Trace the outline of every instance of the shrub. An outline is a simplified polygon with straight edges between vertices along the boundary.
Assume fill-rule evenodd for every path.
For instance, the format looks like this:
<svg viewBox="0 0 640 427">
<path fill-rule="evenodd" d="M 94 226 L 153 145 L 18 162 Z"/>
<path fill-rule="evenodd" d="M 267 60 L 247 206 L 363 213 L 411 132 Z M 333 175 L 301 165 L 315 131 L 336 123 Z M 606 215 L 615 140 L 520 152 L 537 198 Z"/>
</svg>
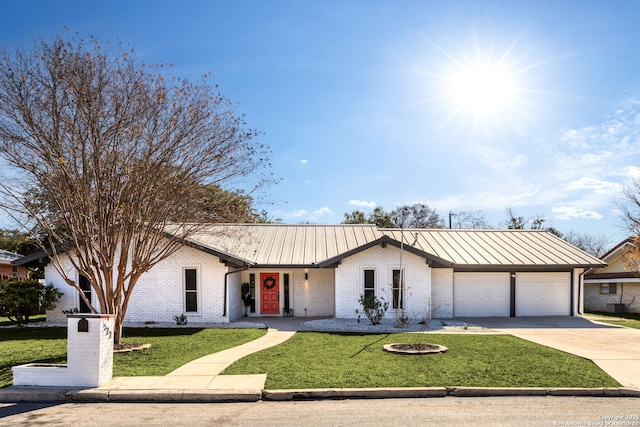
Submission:
<svg viewBox="0 0 640 427">
<path fill-rule="evenodd" d="M 380 299 L 371 296 L 367 297 L 364 295 L 360 295 L 359 302 L 363 307 L 363 311 L 366 316 L 370 321 L 372 325 L 376 325 L 380 323 L 386 312 L 390 304 L 382 298 Z"/>
<path fill-rule="evenodd" d="M 243 301 L 244 306 L 246 307 L 251 306 L 252 300 L 250 288 L 250 283 L 246 282 L 241 285 L 241 297 Z"/>
<path fill-rule="evenodd" d="M 45 285 L 36 280 L 19 281 L 15 279 L 9 279 L 4 281 L 0 282 L 0 314 L 17 323 L 20 327 L 28 322 L 29 316 L 37 314 L 41 307 L 47 310 L 55 309 L 55 304 L 63 294 L 63 293 L 51 284 Z"/>
<path fill-rule="evenodd" d="M 186 324 L 188 323 L 188 317 L 183 313 L 184 314 L 174 316 L 174 321 L 175 321 L 177 326 L 187 325 Z"/>
</svg>

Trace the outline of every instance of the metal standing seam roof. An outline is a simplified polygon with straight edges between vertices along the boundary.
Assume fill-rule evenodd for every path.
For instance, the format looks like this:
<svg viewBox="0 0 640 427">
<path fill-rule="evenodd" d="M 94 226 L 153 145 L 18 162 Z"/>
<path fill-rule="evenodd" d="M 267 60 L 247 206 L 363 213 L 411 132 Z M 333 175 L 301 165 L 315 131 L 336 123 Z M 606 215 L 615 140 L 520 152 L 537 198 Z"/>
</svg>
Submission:
<svg viewBox="0 0 640 427">
<path fill-rule="evenodd" d="M 537 230 L 482 230 L 431 229 L 427 230 L 411 230 L 412 234 L 416 232 L 420 235 L 416 245 L 420 245 L 420 249 L 441 258 L 451 260 L 456 266 L 531 266 L 542 267 L 573 266 L 577 267 L 600 266 L 605 265 L 601 260 L 573 246 L 551 233 Z M 394 237 L 398 235 L 398 230 L 393 230 Z"/>
<path fill-rule="evenodd" d="M 507 266 L 551 268 L 566 267 L 599 267 L 607 265 L 602 261 L 573 246 L 549 232 L 534 230 L 481 230 L 437 229 L 380 229 L 373 225 L 353 225 L 349 224 L 329 225 L 245 224 L 216 224 L 207 226 L 188 239 L 192 244 L 229 257 L 248 265 L 263 266 L 316 266 L 341 259 L 366 248 L 377 242 L 390 241 L 398 244 L 403 239 L 405 248 L 413 253 L 447 264 L 459 267 L 491 267 Z"/>
<path fill-rule="evenodd" d="M 0 264 L 11 264 L 15 261 L 23 257 L 23 255 L 22 255 L 4 250 L 0 249 Z"/>
</svg>

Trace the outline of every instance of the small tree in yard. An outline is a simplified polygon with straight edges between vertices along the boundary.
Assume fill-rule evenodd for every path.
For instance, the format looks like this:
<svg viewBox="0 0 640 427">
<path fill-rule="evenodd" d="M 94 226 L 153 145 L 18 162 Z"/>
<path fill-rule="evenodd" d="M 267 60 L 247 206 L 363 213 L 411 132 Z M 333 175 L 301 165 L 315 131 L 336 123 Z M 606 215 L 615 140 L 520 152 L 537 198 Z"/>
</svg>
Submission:
<svg viewBox="0 0 640 427">
<path fill-rule="evenodd" d="M 370 296 L 360 295 L 359 302 L 363 309 L 364 314 L 370 321 L 372 325 L 380 324 L 381 321 L 389 307 L 389 303 L 383 299 L 380 299 L 374 296 Z"/>
<path fill-rule="evenodd" d="M 38 313 L 41 307 L 48 310 L 55 308 L 55 304 L 63 294 L 51 284 L 45 285 L 36 280 L 20 281 L 14 279 L 10 279 L 0 282 L 0 315 L 7 317 L 12 321 L 16 322 L 20 327 L 28 323 L 29 317 Z"/>
<path fill-rule="evenodd" d="M 38 40 L 31 50 L 3 51 L 0 55 L 0 158 L 15 170 L 16 184 L 0 183 L 0 203 L 10 215 L 25 226 L 36 225 L 46 239 L 40 242 L 60 276 L 84 298 L 76 279 L 76 272 L 86 277 L 98 302 L 92 311 L 115 315 L 114 342 L 120 344 L 123 322 L 132 293 L 141 275 L 179 249 L 187 238 L 202 227 L 202 221 L 215 222 L 217 210 L 226 207 L 201 196 L 206 185 L 218 186 L 231 183 L 268 165 L 268 149 L 255 142 L 256 131 L 246 129 L 242 117 L 235 114 L 229 101 L 204 80 L 198 83 L 175 77 L 166 71 L 170 66 L 148 66 L 137 61 L 132 51 L 115 53 L 101 46 L 96 39 L 61 34 L 51 40 Z M 263 176 L 253 182 L 256 187 L 272 178 Z M 172 223 L 171 236 L 165 232 Z"/>
</svg>

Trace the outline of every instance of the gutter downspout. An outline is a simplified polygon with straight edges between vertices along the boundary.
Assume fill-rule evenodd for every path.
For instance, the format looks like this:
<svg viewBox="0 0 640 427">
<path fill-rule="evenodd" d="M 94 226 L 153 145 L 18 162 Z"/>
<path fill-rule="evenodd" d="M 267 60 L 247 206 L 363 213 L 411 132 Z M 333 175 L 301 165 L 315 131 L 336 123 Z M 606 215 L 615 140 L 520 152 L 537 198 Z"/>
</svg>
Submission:
<svg viewBox="0 0 640 427">
<path fill-rule="evenodd" d="M 583 315 L 583 311 L 580 310 L 580 306 L 581 300 L 584 306 L 583 295 L 582 297 L 584 285 L 583 281 L 583 277 L 585 274 L 590 268 L 583 268 L 583 272 L 578 275 L 578 299 L 577 314 L 582 315 Z"/>
<path fill-rule="evenodd" d="M 225 273 L 224 280 L 224 292 L 223 313 L 223 317 L 227 317 L 227 306 L 228 284 L 228 276 L 231 274 L 248 270 L 251 266 L 245 266 L 241 268 L 236 270 Z"/>
</svg>

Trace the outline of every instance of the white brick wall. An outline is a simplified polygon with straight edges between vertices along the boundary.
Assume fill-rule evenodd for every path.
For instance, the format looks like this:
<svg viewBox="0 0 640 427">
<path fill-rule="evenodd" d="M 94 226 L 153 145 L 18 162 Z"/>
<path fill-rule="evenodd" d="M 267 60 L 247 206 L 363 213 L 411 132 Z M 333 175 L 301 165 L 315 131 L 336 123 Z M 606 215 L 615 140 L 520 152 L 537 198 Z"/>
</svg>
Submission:
<svg viewBox="0 0 640 427">
<path fill-rule="evenodd" d="M 249 281 L 249 274 L 256 274 L 256 313 L 251 313 L 251 317 L 260 317 L 260 272 L 278 272 L 280 280 L 280 308 L 284 308 L 283 274 L 290 274 L 290 305 L 296 317 L 334 316 L 344 318 L 356 318 L 361 310 L 358 300 L 363 291 L 363 270 L 371 268 L 376 270 L 376 295 L 392 302 L 392 270 L 400 267 L 400 250 L 390 244 L 385 248 L 376 246 L 344 259 L 341 265 L 333 269 L 308 268 L 308 280 L 304 280 L 305 269 L 252 269 L 228 275 L 227 317 L 223 317 L 224 303 L 224 277 L 228 270 L 218 258 L 192 248 L 184 247 L 171 257 L 159 263 L 149 272 L 142 275 L 132 295 L 125 320 L 132 322 L 174 322 L 173 317 L 184 313 L 183 268 L 194 268 L 198 269 L 198 313 L 186 313 L 191 322 L 223 322 L 240 318 L 244 315 L 240 293 L 241 283 Z M 437 310 L 436 316 L 449 318 L 452 314 L 453 288 L 453 271 L 449 269 L 431 269 L 422 258 L 404 251 L 403 264 L 405 275 L 405 310 L 412 319 L 418 319 L 427 315 L 432 308 Z M 61 311 L 77 307 L 78 297 L 76 290 L 66 285 L 52 265 L 47 265 L 46 270 L 46 280 L 53 283 L 65 293 L 55 309 L 47 314 L 48 321 L 59 322 L 67 321 Z M 391 307 L 387 313 L 388 318 L 395 318 L 395 311 Z M 75 274 L 67 263 L 67 274 L 75 278 Z M 94 293 L 93 302 L 97 305 Z"/>
<path fill-rule="evenodd" d="M 238 272 L 227 275 L 228 287 L 228 306 L 229 320 L 235 320 L 244 316 L 244 306 L 241 295 L 241 289 L 242 283 L 249 281 L 247 276 L 246 280 L 242 280 L 244 272 Z"/>
<path fill-rule="evenodd" d="M 175 315 L 186 314 L 191 322 L 223 322 L 227 320 L 223 317 L 224 305 L 224 275 L 228 268 L 215 257 L 193 248 L 183 247 L 171 257 L 159 263 L 150 271 L 142 275 L 132 295 L 125 320 L 135 322 L 153 321 L 172 322 Z M 196 268 L 198 272 L 197 280 L 198 288 L 198 313 L 185 313 L 183 273 L 184 268 Z"/>
<path fill-rule="evenodd" d="M 67 360 L 67 365 L 51 365 L 35 363 L 13 367 L 13 384 L 30 386 L 73 386 L 96 387 L 112 379 L 114 321 L 113 316 L 108 315 L 104 316 L 88 315 L 85 319 L 88 323 L 88 329 L 83 332 L 78 332 L 78 324 L 81 319 L 80 315 L 68 317 L 67 338 L 68 353 Z"/>
<path fill-rule="evenodd" d="M 453 317 L 453 268 L 434 268 L 432 271 L 432 300 L 433 318 L 449 318 Z"/>
<path fill-rule="evenodd" d="M 308 280 L 304 280 L 304 269 L 293 270 L 293 302 L 292 306 L 295 317 L 314 317 L 323 316 L 332 317 L 335 315 L 334 306 L 335 298 L 334 269 L 324 269 L 310 268 L 308 271 Z"/>
<path fill-rule="evenodd" d="M 334 316 L 334 270 L 313 268 L 301 269 L 251 269 L 243 272 L 239 283 L 249 282 L 249 275 L 254 273 L 256 282 L 256 313 L 249 313 L 249 317 L 260 317 L 260 273 L 268 272 L 272 273 L 277 272 L 279 277 L 280 297 L 280 315 L 282 315 L 284 306 L 284 274 L 289 274 L 290 297 L 289 304 L 296 317 L 304 317 L 306 312 L 306 317 L 323 316 L 330 317 Z M 237 295 L 230 296 L 230 304 L 241 303 L 240 292 L 240 284 L 237 284 Z M 308 280 L 305 280 L 305 269 L 308 273 Z M 241 311 L 231 310 L 234 315 Z"/>
<path fill-rule="evenodd" d="M 92 317 L 87 318 L 88 322 L 88 332 L 78 332 L 78 323 L 80 318 L 73 317 L 68 319 L 68 357 L 69 385 L 97 386 L 111 379 L 112 375 L 114 321 L 112 316 L 102 318 Z"/>
<path fill-rule="evenodd" d="M 174 322 L 173 317 L 182 313 L 186 314 L 191 322 L 228 322 L 228 317 L 223 317 L 224 303 L 224 278 L 227 268 L 218 258 L 189 247 L 183 247 L 172 256 L 155 265 L 152 269 L 141 276 L 133 291 L 124 321 L 133 322 L 155 321 L 160 322 Z M 46 283 L 52 283 L 65 293 L 57 304 L 55 309 L 47 313 L 47 322 L 65 322 L 66 318 L 62 311 L 78 307 L 78 293 L 71 287 L 67 285 L 53 266 L 49 263 L 45 270 Z M 198 313 L 185 313 L 183 272 L 183 268 L 196 268 L 198 272 Z M 76 279 L 78 277 L 68 261 L 63 263 L 67 275 Z M 92 304 L 99 310 L 95 291 L 92 296 Z"/>
<path fill-rule="evenodd" d="M 47 322 L 60 323 L 66 323 L 67 321 L 66 315 L 61 311 L 66 310 L 71 310 L 78 307 L 79 296 L 77 291 L 68 285 L 66 283 L 58 272 L 51 263 L 50 263 L 45 266 L 45 281 L 48 285 L 50 283 L 63 292 L 63 294 L 56 304 L 56 307 L 52 310 L 47 311 L 46 316 Z M 66 275 L 76 279 L 77 277 L 69 261 L 62 262 Z"/>
<path fill-rule="evenodd" d="M 358 318 L 357 310 L 362 314 L 362 308 L 358 302 L 360 295 L 364 293 L 364 269 L 375 269 L 375 289 L 377 298 L 383 297 L 391 305 L 385 317 L 394 318 L 396 314 L 395 310 L 391 308 L 392 298 L 392 270 L 400 267 L 400 249 L 390 245 L 386 247 L 376 246 L 344 259 L 335 271 L 336 292 L 335 299 L 336 303 L 335 316 L 339 318 Z M 423 318 L 428 312 L 431 296 L 431 269 L 426 263 L 425 259 L 409 253 L 405 251 L 403 255 L 403 266 L 405 273 L 405 302 L 406 312 L 413 319 Z"/>
</svg>

